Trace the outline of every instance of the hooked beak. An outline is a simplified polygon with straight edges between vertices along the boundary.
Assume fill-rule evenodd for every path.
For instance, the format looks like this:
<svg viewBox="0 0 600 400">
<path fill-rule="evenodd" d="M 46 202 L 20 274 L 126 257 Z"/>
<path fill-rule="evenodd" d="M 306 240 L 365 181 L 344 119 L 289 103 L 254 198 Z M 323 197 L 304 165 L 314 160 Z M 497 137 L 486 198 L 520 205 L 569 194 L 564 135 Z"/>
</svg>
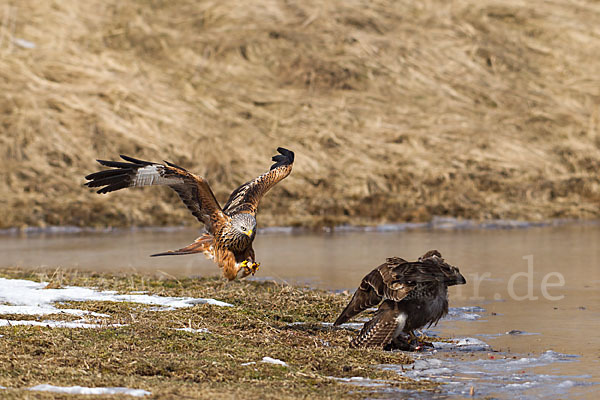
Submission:
<svg viewBox="0 0 600 400">
<path fill-rule="evenodd" d="M 251 237 L 253 233 L 253 231 L 254 230 L 250 229 L 244 233 L 248 236 Z"/>
</svg>

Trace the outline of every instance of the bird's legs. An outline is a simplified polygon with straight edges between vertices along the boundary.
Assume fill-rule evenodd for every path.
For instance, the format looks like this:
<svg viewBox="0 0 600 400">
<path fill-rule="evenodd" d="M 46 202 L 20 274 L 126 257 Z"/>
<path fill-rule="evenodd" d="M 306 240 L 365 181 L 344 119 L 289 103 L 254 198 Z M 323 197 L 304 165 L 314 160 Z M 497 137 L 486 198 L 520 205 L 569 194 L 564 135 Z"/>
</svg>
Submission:
<svg viewBox="0 0 600 400">
<path fill-rule="evenodd" d="M 244 276 L 246 276 L 250 274 L 254 275 L 258 270 L 261 263 L 257 263 L 252 260 L 244 260 L 240 265 L 241 268 L 244 268 Z"/>
<path fill-rule="evenodd" d="M 410 330 L 408 334 L 410 338 L 411 343 L 413 341 L 414 341 L 418 342 L 418 338 L 415 334 L 415 332 L 411 330 L 411 332 Z"/>
</svg>

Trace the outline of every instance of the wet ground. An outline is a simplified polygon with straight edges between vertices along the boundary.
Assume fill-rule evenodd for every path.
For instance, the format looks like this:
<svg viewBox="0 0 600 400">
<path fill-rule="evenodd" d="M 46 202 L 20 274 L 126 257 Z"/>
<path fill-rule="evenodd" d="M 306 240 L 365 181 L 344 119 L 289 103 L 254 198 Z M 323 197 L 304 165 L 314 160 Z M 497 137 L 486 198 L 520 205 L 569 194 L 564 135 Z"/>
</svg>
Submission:
<svg viewBox="0 0 600 400">
<path fill-rule="evenodd" d="M 370 232 L 350 230 L 333 234 L 293 233 L 285 229 L 259 232 L 255 244 L 257 259 L 263 264 L 255 279 L 271 279 L 335 290 L 353 290 L 363 276 L 387 257 L 394 255 L 412 259 L 433 248 L 440 250 L 448 262 L 458 266 L 468 282 L 466 286 L 450 288 L 452 314 L 430 330 L 442 336 L 470 339 L 470 344 L 483 342 L 479 349 L 461 346 L 460 341 L 450 347 L 442 345 L 432 351 L 420 354 L 414 370 L 404 366 L 387 366 L 415 378 L 432 379 L 447 383 L 439 394 L 423 394 L 427 397 L 458 398 L 471 395 L 504 398 L 596 398 L 600 391 L 600 356 L 600 226 L 591 224 L 507 229 L 424 229 L 397 231 L 388 228 Z M 0 267 L 16 266 L 26 268 L 76 268 L 99 271 L 127 271 L 178 276 L 215 275 L 218 271 L 216 266 L 201 256 L 147 257 L 152 253 L 178 248 L 191 242 L 198 232 L 191 230 L 140 230 L 106 234 L 10 235 L 0 236 Z"/>
</svg>

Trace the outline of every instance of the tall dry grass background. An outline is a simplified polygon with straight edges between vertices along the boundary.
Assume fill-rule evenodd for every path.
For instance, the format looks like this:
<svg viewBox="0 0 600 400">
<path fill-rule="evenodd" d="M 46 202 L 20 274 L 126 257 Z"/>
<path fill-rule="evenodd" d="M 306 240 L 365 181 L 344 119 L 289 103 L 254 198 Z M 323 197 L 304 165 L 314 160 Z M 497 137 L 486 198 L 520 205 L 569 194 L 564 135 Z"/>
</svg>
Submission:
<svg viewBox="0 0 600 400">
<path fill-rule="evenodd" d="M 100 197 L 82 186 L 84 175 L 98 169 L 95 158 L 115 158 L 121 153 L 141 158 L 173 161 L 207 178 L 222 201 L 232 188 L 266 170 L 277 145 L 293 149 L 298 157 L 292 174 L 261 202 L 260 223 L 306 225 L 426 220 L 436 214 L 478 219 L 495 218 L 541 219 L 554 218 L 598 218 L 600 214 L 600 5 L 599 1 L 368 0 L 297 1 L 97 0 L 4 0 L 0 5 L 0 227 L 31 225 L 133 225 L 194 224 L 194 219 L 167 188 L 123 191 Z"/>
</svg>

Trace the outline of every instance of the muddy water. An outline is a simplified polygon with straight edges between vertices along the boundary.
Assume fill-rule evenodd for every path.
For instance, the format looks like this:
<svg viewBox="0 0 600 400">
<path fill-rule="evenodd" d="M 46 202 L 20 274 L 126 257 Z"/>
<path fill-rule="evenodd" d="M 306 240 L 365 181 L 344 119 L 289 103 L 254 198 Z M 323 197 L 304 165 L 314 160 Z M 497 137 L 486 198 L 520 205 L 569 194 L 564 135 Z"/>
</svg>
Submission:
<svg viewBox="0 0 600 400">
<path fill-rule="evenodd" d="M 470 337 L 483 340 L 500 353 L 481 352 L 470 358 L 487 359 L 512 355 L 538 357 L 550 350 L 563 355 L 577 355 L 562 362 L 551 362 L 525 366 L 533 375 L 545 377 L 557 375 L 576 378 L 559 381 L 568 386 L 567 397 L 579 395 L 586 399 L 600 397 L 600 385 L 579 385 L 583 383 L 600 382 L 600 225 L 584 226 L 570 226 L 499 230 L 420 230 L 396 232 L 353 232 L 330 234 L 294 234 L 282 232 L 260 232 L 255 242 L 257 258 L 262 264 L 256 278 L 305 284 L 335 290 L 354 289 L 363 276 L 390 255 L 413 259 L 432 248 L 439 249 L 447 260 L 460 267 L 469 285 L 450 288 L 451 307 L 482 307 L 471 320 L 464 318 L 446 318 L 433 330 L 445 336 Z M 201 256 L 180 256 L 149 258 L 148 254 L 181 247 L 194 240 L 197 231 L 176 230 L 168 232 L 144 231 L 106 234 L 5 236 L 0 238 L 0 267 L 14 266 L 33 268 L 41 266 L 48 268 L 62 267 L 99 271 L 124 271 L 181 276 L 215 275 L 218 271 L 215 265 Z M 516 394 L 492 388 L 486 394 L 506 398 Z M 549 387 L 557 383 L 550 380 L 542 386 Z M 505 379 L 511 383 L 508 367 Z M 532 389 L 531 396 L 536 397 L 538 392 Z"/>
</svg>

